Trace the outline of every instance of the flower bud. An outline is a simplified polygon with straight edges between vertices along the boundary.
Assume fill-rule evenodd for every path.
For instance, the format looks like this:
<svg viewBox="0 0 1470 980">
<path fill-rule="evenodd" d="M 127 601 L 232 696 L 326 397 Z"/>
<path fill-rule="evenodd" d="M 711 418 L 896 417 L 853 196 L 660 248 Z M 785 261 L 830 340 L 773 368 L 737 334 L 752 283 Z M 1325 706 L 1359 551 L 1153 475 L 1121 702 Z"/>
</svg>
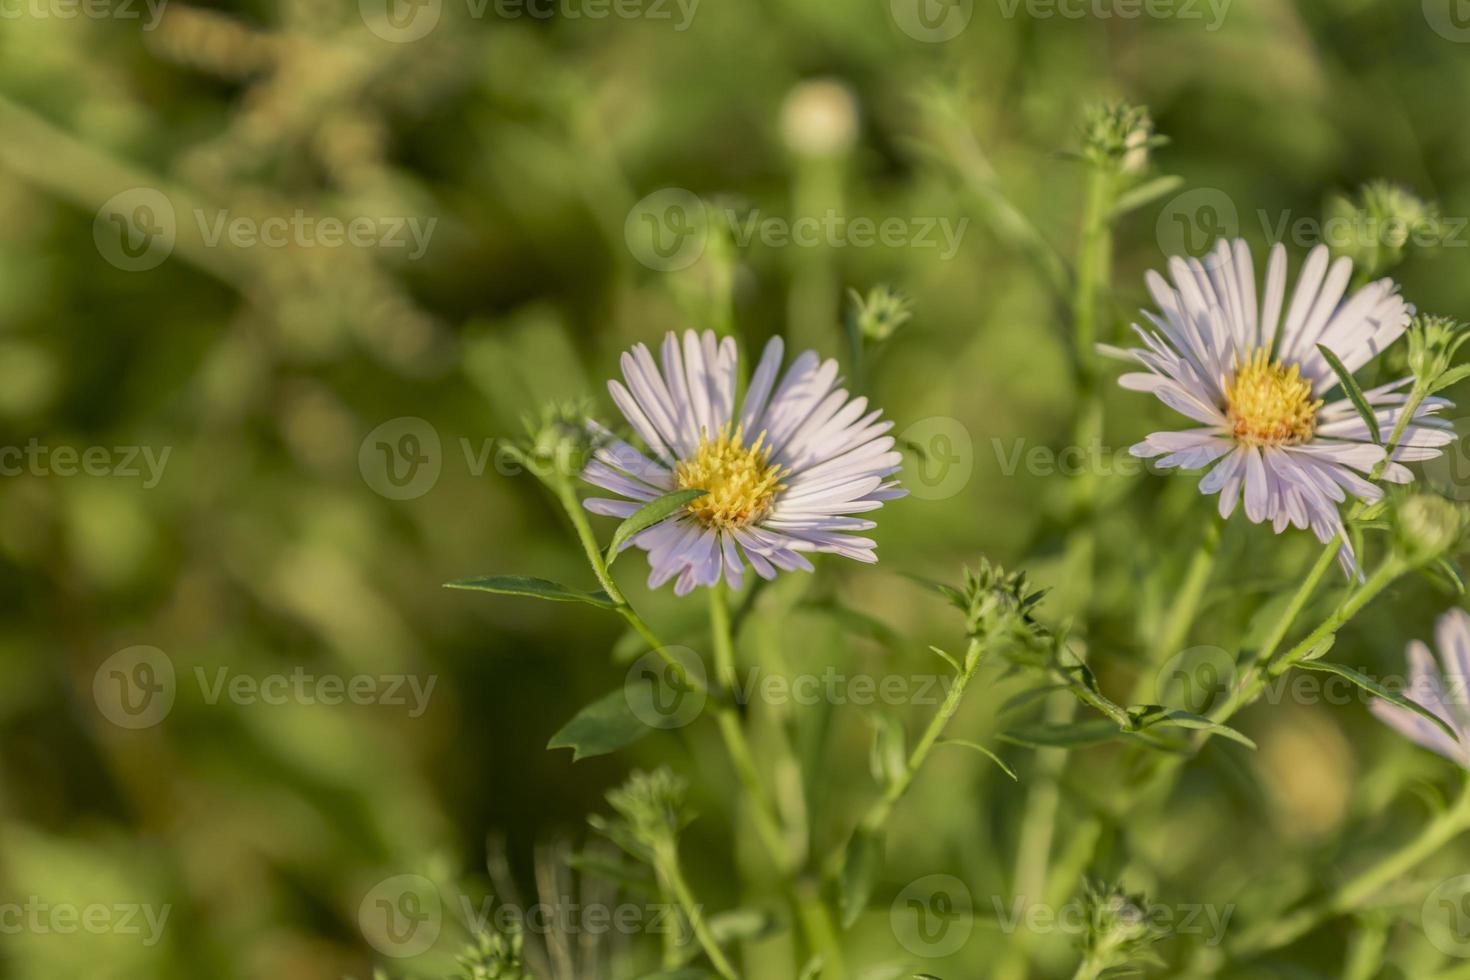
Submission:
<svg viewBox="0 0 1470 980">
<path fill-rule="evenodd" d="M 1394 514 L 1394 536 L 1396 552 L 1414 566 L 1428 564 L 1443 556 L 1459 543 L 1465 528 L 1465 512 L 1459 504 L 1435 495 L 1422 493 L 1410 495 L 1397 504 Z"/>
<path fill-rule="evenodd" d="M 781 110 L 781 133 L 788 148 L 798 156 L 813 158 L 830 158 L 845 155 L 855 143 L 858 123 L 858 108 L 856 98 L 846 86 L 832 80 L 814 80 L 800 83 L 788 93 Z"/>
<path fill-rule="evenodd" d="M 869 291 L 866 297 L 853 290 L 849 293 L 851 304 L 850 316 L 858 337 L 866 345 L 876 345 L 887 340 L 913 316 L 911 302 L 902 294 L 886 286 L 879 286 Z"/>
<path fill-rule="evenodd" d="M 1116 168 L 1120 173 L 1135 174 L 1142 172 L 1148 164 L 1150 150 L 1164 142 L 1164 138 L 1155 133 L 1149 112 L 1146 107 L 1118 103 L 1091 107 L 1084 120 L 1082 133 L 1083 155 L 1093 164 Z"/>
</svg>

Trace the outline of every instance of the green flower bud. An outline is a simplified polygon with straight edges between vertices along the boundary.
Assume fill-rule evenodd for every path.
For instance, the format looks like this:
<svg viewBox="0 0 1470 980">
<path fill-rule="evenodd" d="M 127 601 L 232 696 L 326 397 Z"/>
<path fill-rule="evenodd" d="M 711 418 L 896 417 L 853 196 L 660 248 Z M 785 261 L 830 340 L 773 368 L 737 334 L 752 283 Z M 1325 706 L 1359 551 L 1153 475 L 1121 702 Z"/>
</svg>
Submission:
<svg viewBox="0 0 1470 980">
<path fill-rule="evenodd" d="M 612 808 L 621 816 L 627 829 L 635 840 L 654 851 L 671 844 L 691 817 L 685 805 L 688 783 L 683 777 L 675 775 L 667 766 L 651 772 L 635 771 L 623 785 L 608 792 L 607 799 Z"/>
<path fill-rule="evenodd" d="M 1445 555 L 1458 544 L 1465 530 L 1465 513 L 1461 505 L 1436 495 L 1421 493 L 1408 496 L 1399 502 L 1394 511 L 1394 537 L 1396 552 L 1411 564 L 1417 566 L 1432 562 Z"/>
<path fill-rule="evenodd" d="M 849 324 L 864 345 L 875 345 L 890 339 L 912 316 L 912 304 L 902 293 L 885 286 L 874 287 L 865 298 L 855 290 L 848 291 L 851 304 Z"/>
<path fill-rule="evenodd" d="M 1087 112 L 1082 129 L 1083 156 L 1096 165 L 1114 168 L 1122 173 L 1135 174 L 1144 170 L 1149 162 L 1149 150 L 1166 142 L 1165 138 L 1155 133 L 1149 112 L 1146 107 L 1118 103 L 1091 107 Z"/>
<path fill-rule="evenodd" d="M 1088 883 L 1083 897 L 1087 918 L 1081 941 L 1084 957 L 1096 974 L 1137 963 L 1157 961 L 1157 956 L 1150 947 L 1164 935 L 1150 917 L 1146 898 L 1142 894 L 1130 895 L 1119 886 Z"/>
<path fill-rule="evenodd" d="M 1467 371 L 1461 369 L 1451 373 L 1451 367 L 1458 350 L 1470 337 L 1470 330 L 1465 325 L 1451 318 L 1431 315 L 1421 315 L 1414 318 L 1407 331 L 1408 364 L 1418 383 L 1428 394 L 1448 386 L 1463 377 Z"/>
<path fill-rule="evenodd" d="M 983 559 L 977 569 L 965 569 L 962 589 L 945 589 L 945 595 L 966 614 L 966 634 L 985 641 L 1007 639 L 1025 644 L 1050 638 L 1049 631 L 1032 617 L 1032 611 L 1044 596 L 1046 591 L 1031 589 L 1025 572 L 1008 573 L 1000 566 Z"/>
<path fill-rule="evenodd" d="M 507 937 L 487 931 L 479 931 L 473 940 L 457 958 L 461 971 L 454 980 L 531 980 L 531 975 L 526 971 L 522 959 L 522 934 L 516 926 Z"/>
<path fill-rule="evenodd" d="M 1385 181 L 1374 181 L 1363 186 L 1356 198 L 1338 197 L 1329 202 L 1326 210 L 1327 242 L 1335 254 L 1349 257 L 1369 277 L 1377 276 L 1399 264 L 1411 248 L 1434 248 L 1441 244 L 1445 236 L 1437 205 L 1419 198 L 1409 190 Z"/>
</svg>

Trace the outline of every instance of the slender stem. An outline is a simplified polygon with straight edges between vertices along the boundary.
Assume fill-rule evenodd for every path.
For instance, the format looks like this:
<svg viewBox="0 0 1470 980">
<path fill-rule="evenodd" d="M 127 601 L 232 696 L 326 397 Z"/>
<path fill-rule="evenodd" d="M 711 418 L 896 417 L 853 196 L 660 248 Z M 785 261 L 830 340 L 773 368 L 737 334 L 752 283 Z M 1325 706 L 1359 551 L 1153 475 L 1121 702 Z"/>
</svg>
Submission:
<svg viewBox="0 0 1470 980">
<path fill-rule="evenodd" d="M 1283 917 L 1277 917 L 1246 933 L 1228 947 L 1232 957 L 1254 956 L 1289 944 L 1331 918 L 1362 909 L 1383 888 L 1430 857 L 1456 836 L 1470 828 L 1470 779 L 1467 780 L 1459 798 L 1451 807 L 1423 827 L 1419 834 L 1382 858 L 1320 901 L 1301 908 Z"/>
<path fill-rule="evenodd" d="M 716 706 L 716 720 L 733 767 L 751 804 L 757 832 L 774 864 L 784 875 L 792 870 L 792 855 L 780 823 L 774 803 L 761 778 L 751 749 L 746 737 L 739 712 L 733 704 L 721 703 Z M 723 580 L 709 590 L 710 624 L 716 675 L 721 687 L 727 690 L 735 690 L 736 672 L 727 587 Z"/>
<path fill-rule="evenodd" d="M 859 826 L 874 833 L 885 826 L 897 803 L 905 794 L 960 706 L 966 689 L 983 658 L 980 640 L 971 638 L 960 671 L 940 705 L 911 751 L 904 767 L 885 787 L 883 793 L 865 811 L 859 822 Z M 840 870 L 846 849 L 844 845 L 835 849 L 824 863 L 824 868 L 834 874 Z"/>
<path fill-rule="evenodd" d="M 675 845 L 671 843 L 665 848 L 661 848 L 656 854 L 656 861 L 659 877 L 667 886 L 690 923 L 693 933 L 715 968 L 725 980 L 735 980 L 738 975 L 716 941 L 703 915 L 701 907 L 695 901 L 692 893 L 682 874 Z"/>
<path fill-rule="evenodd" d="M 1139 703 L 1148 696 L 1147 685 L 1167 658 L 1178 652 L 1187 639 L 1218 557 L 1223 522 L 1215 518 L 1207 526 L 1188 564 L 1183 579 L 1162 622 L 1154 641 L 1150 646 L 1146 668 L 1137 676 L 1130 702 Z"/>
</svg>

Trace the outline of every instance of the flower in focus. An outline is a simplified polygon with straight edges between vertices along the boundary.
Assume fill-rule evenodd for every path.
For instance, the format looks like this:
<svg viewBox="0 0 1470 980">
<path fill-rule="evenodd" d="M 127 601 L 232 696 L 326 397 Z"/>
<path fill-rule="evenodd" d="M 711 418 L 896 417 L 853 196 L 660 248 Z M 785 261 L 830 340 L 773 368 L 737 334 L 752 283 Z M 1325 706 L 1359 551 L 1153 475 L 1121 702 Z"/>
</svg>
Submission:
<svg viewBox="0 0 1470 980">
<path fill-rule="evenodd" d="M 891 477 L 902 461 L 879 410 L 868 411 L 867 398 L 852 398 L 838 385 L 838 364 L 809 351 L 796 358 L 782 376 L 783 342 L 777 337 L 769 341 L 737 408 L 737 352 L 734 340 L 689 331 L 665 336 L 659 365 L 643 344 L 622 355 L 624 382 L 609 381 L 611 396 L 654 458 L 618 439 L 606 438 L 584 471 L 584 480 L 626 499 L 589 498 L 584 505 L 594 513 L 625 518 L 653 499 L 679 489 L 705 489 L 707 494 L 629 540 L 649 553 L 652 589 L 674 579 L 678 595 L 725 580 L 739 588 L 747 561 L 760 577 L 773 578 L 777 570 L 811 569 L 808 552 L 829 552 L 866 562 L 876 561 L 874 540 L 852 534 L 875 527 L 873 521 L 855 516 L 906 494 Z"/>
<path fill-rule="evenodd" d="M 1458 742 L 1429 720 L 1407 708 L 1381 700 L 1374 700 L 1370 708 L 1378 718 L 1414 742 L 1470 769 L 1470 706 L 1467 702 L 1466 684 L 1470 682 L 1470 615 L 1457 607 L 1444 614 L 1437 622 L 1435 640 L 1439 656 L 1439 665 L 1427 645 L 1417 640 L 1410 642 L 1406 651 L 1410 672 L 1408 685 L 1402 693 L 1445 722 L 1458 736 Z"/>
<path fill-rule="evenodd" d="M 1175 257 L 1169 261 L 1173 284 L 1151 271 L 1145 280 L 1160 312 L 1144 312 L 1154 331 L 1134 326 L 1147 348 L 1108 352 L 1135 359 L 1148 370 L 1121 376 L 1124 388 L 1148 392 L 1201 427 L 1154 433 L 1130 450 L 1136 456 L 1159 459 L 1160 468 L 1210 469 L 1200 482 L 1201 493 L 1219 495 L 1219 513 L 1228 518 L 1243 496 L 1245 514 L 1255 524 L 1270 520 L 1278 533 L 1288 525 L 1310 529 L 1326 544 L 1343 528 L 1338 506 L 1350 495 L 1373 502 L 1383 491 L 1364 476 L 1375 475 L 1400 484 L 1413 480 L 1404 462 L 1432 459 L 1455 437 L 1449 423 L 1432 416 L 1451 404 L 1438 396 L 1425 398 L 1406 425 L 1389 461 L 1349 399 L 1340 389 L 1339 379 L 1318 345 L 1332 351 L 1349 373 L 1359 370 L 1405 333 L 1412 311 L 1389 278 L 1370 283 L 1345 298 L 1353 264 L 1343 257 L 1330 264 L 1325 245 L 1312 250 L 1288 299 L 1285 248 L 1273 246 L 1259 307 L 1251 253 L 1243 241 L 1221 241 L 1205 261 Z M 1394 431 L 1414 378 L 1406 377 L 1363 392 L 1384 438 Z M 1352 554 L 1344 544 L 1341 558 L 1351 568 Z"/>
</svg>

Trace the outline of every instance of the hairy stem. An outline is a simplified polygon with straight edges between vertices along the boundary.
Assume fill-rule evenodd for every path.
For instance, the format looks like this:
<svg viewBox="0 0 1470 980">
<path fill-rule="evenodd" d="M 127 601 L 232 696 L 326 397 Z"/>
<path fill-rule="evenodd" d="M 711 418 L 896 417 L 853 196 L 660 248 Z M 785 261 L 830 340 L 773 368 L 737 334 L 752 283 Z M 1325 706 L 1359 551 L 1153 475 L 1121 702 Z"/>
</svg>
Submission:
<svg viewBox="0 0 1470 980">
<path fill-rule="evenodd" d="M 671 842 L 667 847 L 661 848 L 654 854 L 658 876 L 672 894 L 688 920 L 695 936 L 716 970 L 727 980 L 736 980 L 738 974 L 717 943 L 703 915 L 701 906 L 697 903 L 681 871 L 676 848 Z"/>
</svg>

